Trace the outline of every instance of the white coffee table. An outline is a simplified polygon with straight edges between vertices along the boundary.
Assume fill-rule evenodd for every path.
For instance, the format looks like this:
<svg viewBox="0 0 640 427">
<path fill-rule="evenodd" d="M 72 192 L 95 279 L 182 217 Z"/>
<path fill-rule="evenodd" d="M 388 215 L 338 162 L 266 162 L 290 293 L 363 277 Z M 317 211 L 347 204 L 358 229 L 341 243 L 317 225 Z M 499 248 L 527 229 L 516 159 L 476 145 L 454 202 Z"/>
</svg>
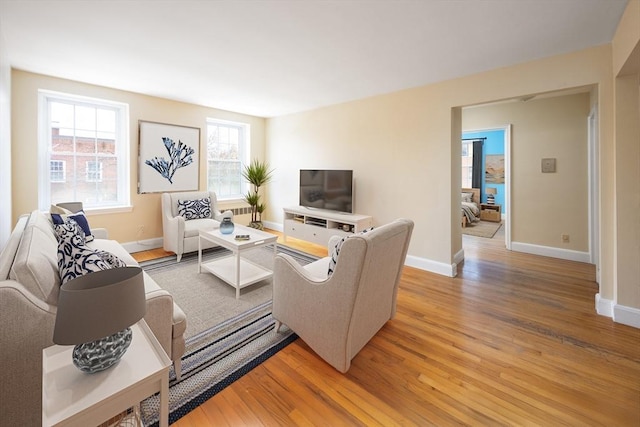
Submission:
<svg viewBox="0 0 640 427">
<path fill-rule="evenodd" d="M 143 319 L 131 327 L 133 335 L 132 342 L 123 357 L 116 365 L 101 372 L 91 374 L 83 373 L 72 364 L 73 346 L 56 345 L 43 349 L 42 406 L 42 426 L 85 426 L 98 425 L 119 414 L 155 393 L 160 391 L 160 404 L 159 425 L 163 427 L 168 425 L 168 373 L 171 362 L 159 343 L 145 322 Z"/>
<path fill-rule="evenodd" d="M 203 269 L 218 277 L 236 289 L 236 300 L 240 295 L 240 289 L 271 277 L 273 272 L 240 256 L 243 252 L 273 243 L 273 255 L 277 254 L 277 236 L 263 231 L 239 225 L 235 225 L 233 233 L 225 235 L 218 230 L 199 232 L 198 259 L 198 272 L 201 273 Z M 216 259 L 202 264 L 202 240 L 209 241 L 232 251 L 231 255 Z M 244 234 L 251 236 L 249 240 L 236 240 L 235 235 Z"/>
</svg>

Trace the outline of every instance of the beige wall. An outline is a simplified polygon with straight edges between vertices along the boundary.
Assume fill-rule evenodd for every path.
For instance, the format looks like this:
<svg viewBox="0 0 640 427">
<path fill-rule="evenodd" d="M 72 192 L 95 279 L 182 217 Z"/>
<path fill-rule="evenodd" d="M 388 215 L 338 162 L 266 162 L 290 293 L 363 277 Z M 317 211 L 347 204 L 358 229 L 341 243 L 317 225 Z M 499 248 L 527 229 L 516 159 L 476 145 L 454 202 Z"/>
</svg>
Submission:
<svg viewBox="0 0 640 427">
<path fill-rule="evenodd" d="M 613 70 L 615 75 L 623 75 L 634 74 L 638 72 L 638 65 L 640 50 L 638 43 L 640 39 L 640 0 L 629 0 L 628 4 L 617 28 L 616 33 L 612 42 L 613 49 L 612 53 L 613 61 Z"/>
<path fill-rule="evenodd" d="M 518 101 L 466 108 L 462 112 L 462 126 L 464 130 L 498 128 L 511 123 L 511 213 L 511 241 L 583 252 L 589 252 L 588 207 L 588 144 L 587 119 L 590 109 L 590 94 L 586 93 L 535 99 L 526 102 Z M 556 158 L 556 173 L 541 173 L 541 158 Z M 562 243 L 561 234 L 569 234 L 571 240 L 567 243 Z"/>
<path fill-rule="evenodd" d="M 359 213 L 373 215 L 375 224 L 382 224 L 399 217 L 416 219 L 412 251 L 432 260 L 448 263 L 450 251 L 450 222 L 441 218 L 449 215 L 449 208 L 440 204 L 449 198 L 449 189 L 446 183 L 451 179 L 449 146 L 450 129 L 439 129 L 437 123 L 450 121 L 450 111 L 437 103 L 425 102 L 425 96 L 416 96 L 415 91 L 405 91 L 383 97 L 353 102 L 310 112 L 268 120 L 267 135 L 268 145 L 267 158 L 277 171 L 276 178 L 269 188 L 268 220 L 283 223 L 282 207 L 298 205 L 298 173 L 301 168 L 353 169 L 355 182 L 355 210 Z M 434 168 L 434 163 L 441 167 Z"/>
<path fill-rule="evenodd" d="M 631 317 L 627 307 L 640 308 L 640 220 L 637 215 L 640 210 L 640 1 L 634 0 L 629 2 L 613 41 L 613 51 L 615 79 L 615 187 L 616 191 L 615 210 L 615 259 L 616 285 L 613 297 L 615 305 L 613 314 L 615 319 L 633 325 L 633 321 L 627 322 Z M 640 327 L 640 316 L 636 314 L 636 326 Z"/>
<path fill-rule="evenodd" d="M 161 237 L 160 194 L 137 194 L 137 182 L 138 120 L 144 120 L 201 128 L 200 189 L 206 189 L 206 158 L 205 154 L 206 132 L 206 121 L 207 117 L 244 122 L 251 124 L 251 149 L 252 157 L 262 158 L 264 154 L 265 119 L 158 98 L 30 73 L 18 70 L 12 70 L 12 162 L 14 166 L 12 174 L 13 222 L 21 214 L 38 208 L 38 132 L 38 90 L 43 89 L 111 100 L 129 104 L 130 128 L 131 212 L 91 215 L 89 219 L 92 227 L 106 227 L 113 239 L 125 242 Z M 245 205 L 240 203 L 226 203 L 226 207 Z M 144 233 L 140 236 L 137 229 L 144 224 Z"/>
<path fill-rule="evenodd" d="M 599 91 L 601 145 L 612 145 L 612 87 L 610 45 L 532 62 L 409 90 L 293 115 L 269 119 L 267 127 L 268 158 L 278 170 L 280 179 L 272 185 L 268 214 L 269 220 L 282 221 L 281 207 L 297 203 L 297 169 L 306 167 L 354 168 L 357 188 L 356 207 L 358 212 L 373 215 L 376 223 L 381 224 L 400 216 L 415 219 L 416 225 L 409 253 L 422 260 L 428 266 L 434 263 L 444 269 L 454 263 L 455 257 L 462 247 L 459 225 L 459 172 L 452 172 L 452 167 L 459 167 L 461 123 L 455 108 L 539 93 L 598 84 Z M 520 220 L 519 238 L 531 240 L 524 243 L 541 243 L 524 229 L 524 221 Z M 576 243 L 583 248 L 584 222 L 576 231 Z M 280 155 L 286 151 L 296 160 L 292 163 Z M 587 103 L 581 110 L 589 109 Z"/>
</svg>

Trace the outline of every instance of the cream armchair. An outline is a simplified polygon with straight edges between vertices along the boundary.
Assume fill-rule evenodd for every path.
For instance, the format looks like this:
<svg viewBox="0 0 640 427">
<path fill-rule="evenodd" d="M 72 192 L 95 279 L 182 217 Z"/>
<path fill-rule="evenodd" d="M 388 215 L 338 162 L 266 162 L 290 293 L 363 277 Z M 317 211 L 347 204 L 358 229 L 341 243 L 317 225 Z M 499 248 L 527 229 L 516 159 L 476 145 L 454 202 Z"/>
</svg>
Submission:
<svg viewBox="0 0 640 427">
<path fill-rule="evenodd" d="M 410 220 L 399 219 L 363 234 L 357 234 L 346 239 L 343 243 L 332 275 L 328 276 L 330 256 L 302 267 L 289 255 L 279 254 L 275 257 L 273 284 L 273 316 L 276 320 L 276 332 L 280 329 L 281 324 L 285 324 L 303 340 L 322 358 L 339 371 L 345 373 L 350 367 L 351 361 L 384 324 L 395 315 L 397 291 L 414 223 Z M 335 245 L 336 241 L 333 237 L 328 245 Z"/>
<path fill-rule="evenodd" d="M 216 193 L 207 191 L 194 191 L 188 192 L 163 193 L 161 197 L 162 207 L 163 239 L 163 246 L 164 250 L 176 253 L 178 262 L 180 261 L 183 254 L 198 250 L 198 238 L 199 230 L 213 230 L 218 228 L 223 217 L 233 217 L 233 213 L 229 210 L 222 213 L 218 210 Z M 211 208 L 211 215 L 206 218 L 191 219 L 187 220 L 178 214 L 178 201 L 204 199 L 202 198 L 210 198 Z M 203 242 L 203 248 L 207 248 L 215 246 L 214 244 Z"/>
</svg>

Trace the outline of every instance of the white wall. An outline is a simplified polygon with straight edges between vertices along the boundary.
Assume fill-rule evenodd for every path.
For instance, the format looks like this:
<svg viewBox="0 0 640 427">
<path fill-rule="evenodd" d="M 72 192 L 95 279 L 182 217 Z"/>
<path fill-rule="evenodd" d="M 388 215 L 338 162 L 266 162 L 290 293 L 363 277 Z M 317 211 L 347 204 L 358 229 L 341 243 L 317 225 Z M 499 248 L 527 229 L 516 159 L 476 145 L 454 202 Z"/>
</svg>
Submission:
<svg viewBox="0 0 640 427">
<path fill-rule="evenodd" d="M 11 72 L 6 53 L 6 44 L 0 28 L 0 248 L 2 248 L 8 239 L 13 226 L 12 215 L 11 174 Z"/>
</svg>

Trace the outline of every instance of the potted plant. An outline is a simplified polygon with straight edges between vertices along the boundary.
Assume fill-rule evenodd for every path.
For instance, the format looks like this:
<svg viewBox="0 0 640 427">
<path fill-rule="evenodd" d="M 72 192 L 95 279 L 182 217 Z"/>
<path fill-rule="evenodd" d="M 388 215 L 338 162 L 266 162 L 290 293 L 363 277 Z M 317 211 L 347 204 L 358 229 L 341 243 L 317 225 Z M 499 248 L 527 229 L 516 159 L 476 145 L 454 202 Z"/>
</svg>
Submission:
<svg viewBox="0 0 640 427">
<path fill-rule="evenodd" d="M 251 188 L 245 196 L 245 200 L 251 207 L 251 221 L 249 225 L 250 227 L 262 230 L 263 226 L 261 219 L 261 215 L 266 210 L 266 204 L 259 202 L 261 197 L 259 193 L 259 188 L 271 180 L 273 171 L 269 169 L 267 162 L 262 162 L 256 159 L 254 159 L 249 165 L 245 165 L 242 175 L 251 185 Z"/>
</svg>

